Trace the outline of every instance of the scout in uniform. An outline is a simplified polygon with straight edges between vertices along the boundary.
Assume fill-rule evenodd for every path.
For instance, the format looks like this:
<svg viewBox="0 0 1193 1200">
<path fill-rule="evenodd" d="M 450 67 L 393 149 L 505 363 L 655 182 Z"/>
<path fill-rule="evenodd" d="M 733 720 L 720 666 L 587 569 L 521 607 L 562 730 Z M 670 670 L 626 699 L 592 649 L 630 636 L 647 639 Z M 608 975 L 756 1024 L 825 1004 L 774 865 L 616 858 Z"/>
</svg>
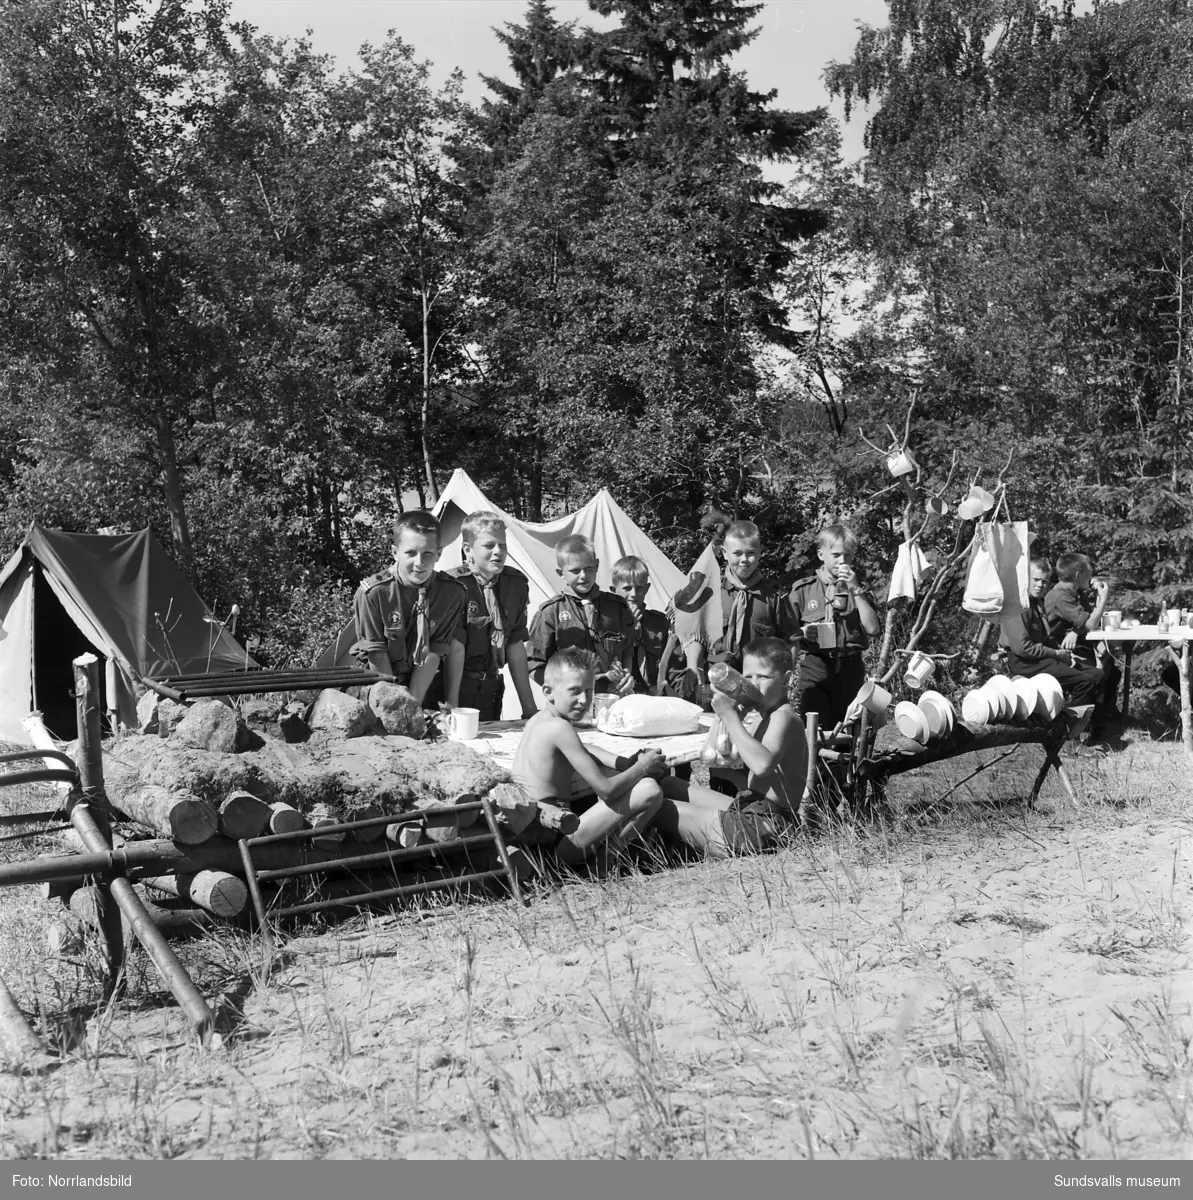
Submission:
<svg viewBox="0 0 1193 1200">
<path fill-rule="evenodd" d="M 818 712 L 821 725 L 830 728 L 845 718 L 846 711 L 866 678 L 862 657 L 871 637 L 880 633 L 880 623 L 870 594 L 862 585 L 852 564 L 858 545 L 856 535 L 845 525 L 835 524 L 819 532 L 818 555 L 821 565 L 814 574 L 794 581 L 790 594 L 790 605 L 800 627 L 810 623 L 833 622 L 837 632 L 837 644 L 829 648 L 808 636 L 800 637 L 803 654 L 800 671 L 799 706 L 801 714 Z"/>
<path fill-rule="evenodd" d="M 1109 587 L 1103 580 L 1093 580 L 1091 560 L 1084 553 L 1061 554 L 1056 563 L 1057 582 L 1047 593 L 1044 600 L 1044 610 L 1051 637 L 1063 648 L 1072 652 L 1074 664 L 1100 669 L 1104 676 L 1101 690 L 1097 695 L 1090 736 L 1098 737 L 1121 718 L 1117 708 L 1117 692 L 1121 674 L 1121 669 L 1103 642 L 1097 650 L 1086 640 L 1086 633 L 1099 628 L 1108 602 Z"/>
<path fill-rule="evenodd" d="M 529 636 L 527 625 L 529 589 L 527 577 L 507 564 L 507 533 L 504 521 L 495 512 L 481 511 L 467 515 L 461 527 L 463 565 L 448 572 L 465 590 L 467 601 L 463 641 L 453 642 L 452 655 L 459 656 L 462 676 L 459 691 L 459 705 L 479 708 L 481 721 L 500 721 L 505 684 L 501 668 L 507 666 L 520 702 L 522 719 L 530 718 L 537 710 L 530 682 L 526 643 Z"/>
<path fill-rule="evenodd" d="M 635 683 L 635 690 L 642 693 L 654 693 L 658 687 L 660 668 L 672 632 L 665 614 L 646 608 L 645 599 L 650 586 L 649 568 L 643 560 L 635 556 L 625 556 L 614 564 L 611 575 L 611 590 L 625 601 L 634 618 L 637 632 L 637 640 L 631 668 Z M 669 666 L 667 684 L 677 684 L 682 676 L 682 663 Z"/>
<path fill-rule="evenodd" d="M 422 703 L 435 677 L 441 659 L 448 656 L 453 641 L 462 641 L 466 596 L 461 585 L 434 569 L 440 553 L 438 522 L 425 510 L 402 513 L 394 523 L 394 565 L 364 580 L 353 599 L 356 640 L 351 650 L 359 663 L 406 687 Z M 446 680 L 449 700 L 459 692 L 459 676 Z"/>
<path fill-rule="evenodd" d="M 1051 564 L 1047 558 L 1036 558 L 1030 564 L 1029 604 L 1022 614 L 1022 623 L 1003 622 L 1000 629 L 1000 643 L 1007 648 L 1008 675 L 1028 678 L 1041 673 L 1052 674 L 1060 683 L 1071 705 L 1096 703 L 1104 691 L 1104 675 L 1101 669 L 1078 658 L 1071 649 L 1063 647 L 1048 629 L 1044 599 L 1051 581 Z"/>
<path fill-rule="evenodd" d="M 699 678 L 709 662 L 726 662 L 739 671 L 742 665 L 742 651 L 747 644 L 761 638 L 774 638 L 793 643 L 798 635 L 798 625 L 781 586 L 765 578 L 759 565 L 761 554 L 761 533 L 753 522 L 735 521 L 727 527 L 722 546 L 724 565 L 721 601 L 723 622 L 721 635 L 710 648 L 695 640 L 684 646 L 690 682 Z"/>
<path fill-rule="evenodd" d="M 596 583 L 598 563 L 592 543 L 585 536 L 573 535 L 560 540 L 556 548 L 557 573 L 564 583 L 561 591 L 542 605 L 531 623 L 528 657 L 532 676 L 541 686 L 546 665 L 557 651 L 575 646 L 595 653 L 598 662 L 595 684 L 596 692 L 627 694 L 633 690 L 634 679 L 631 671 L 637 636 L 635 621 L 630 609 L 621 597 L 601 590 Z"/>
</svg>

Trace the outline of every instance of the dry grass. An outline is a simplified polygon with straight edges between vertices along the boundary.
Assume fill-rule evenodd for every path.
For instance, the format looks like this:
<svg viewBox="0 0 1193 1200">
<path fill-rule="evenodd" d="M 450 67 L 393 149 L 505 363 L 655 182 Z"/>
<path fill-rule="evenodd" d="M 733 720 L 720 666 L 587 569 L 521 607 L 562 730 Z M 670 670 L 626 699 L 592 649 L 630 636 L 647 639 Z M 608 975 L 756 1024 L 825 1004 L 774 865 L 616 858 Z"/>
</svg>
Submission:
<svg viewBox="0 0 1193 1200">
<path fill-rule="evenodd" d="M 0 1143 L 6 1153 L 50 1156 L 659 1158 L 864 1157 L 1170 1157 L 1189 1147 L 1193 1064 L 1187 905 L 1193 876 L 1193 829 L 1186 803 L 1189 766 L 1174 747 L 1143 743 L 1106 757 L 1083 753 L 1069 764 L 1087 805 L 1074 812 L 1051 780 L 1035 812 L 1013 801 L 1029 788 L 1038 757 L 1022 753 L 936 803 L 970 768 L 942 766 L 898 782 L 899 820 L 858 830 L 838 825 L 771 855 L 719 863 L 642 861 L 626 875 L 539 884 L 529 910 L 505 901 L 367 916 L 293 940 L 267 981 L 253 940 L 231 934 L 189 945 L 185 958 L 230 1029 L 224 1050 L 201 1053 L 138 950 L 131 955 L 133 1001 L 96 1012 L 97 976 L 89 961 L 45 963 L 40 931 L 49 911 L 29 888 L 5 892 L 0 971 L 47 1036 L 63 1048 L 63 1067 L 44 1077 L 0 1076 Z"/>
</svg>

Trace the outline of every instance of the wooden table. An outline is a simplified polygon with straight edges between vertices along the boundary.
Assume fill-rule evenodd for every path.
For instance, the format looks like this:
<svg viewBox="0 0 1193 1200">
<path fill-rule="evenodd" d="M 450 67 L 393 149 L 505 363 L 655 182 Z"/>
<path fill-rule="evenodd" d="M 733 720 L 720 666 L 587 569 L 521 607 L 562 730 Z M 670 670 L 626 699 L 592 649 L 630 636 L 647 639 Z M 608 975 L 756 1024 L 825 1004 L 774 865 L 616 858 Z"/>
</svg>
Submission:
<svg viewBox="0 0 1193 1200">
<path fill-rule="evenodd" d="M 701 716 L 701 728 L 695 733 L 667 737 L 639 738 L 607 734 L 591 725 L 578 725 L 577 730 L 583 745 L 628 758 L 644 748 L 657 748 L 662 752 L 668 767 L 697 761 L 713 718 L 709 713 Z M 491 759 L 510 771 L 526 721 L 512 721 L 484 722 L 479 725 L 479 737 L 461 743 Z M 578 777 L 574 775 L 572 796 L 577 797 L 589 794 L 590 790 Z"/>
<path fill-rule="evenodd" d="M 1176 640 L 1182 640 L 1182 657 L 1185 661 L 1185 668 L 1182 672 L 1182 708 L 1189 707 L 1189 696 L 1187 690 L 1189 642 L 1193 637 L 1193 629 L 1186 626 L 1179 626 L 1161 633 L 1155 624 L 1111 630 L 1103 629 L 1087 632 L 1086 641 L 1123 644 L 1124 651 L 1122 713 L 1125 718 L 1129 713 L 1129 699 L 1131 676 L 1131 660 L 1137 642 L 1168 642 Z"/>
</svg>

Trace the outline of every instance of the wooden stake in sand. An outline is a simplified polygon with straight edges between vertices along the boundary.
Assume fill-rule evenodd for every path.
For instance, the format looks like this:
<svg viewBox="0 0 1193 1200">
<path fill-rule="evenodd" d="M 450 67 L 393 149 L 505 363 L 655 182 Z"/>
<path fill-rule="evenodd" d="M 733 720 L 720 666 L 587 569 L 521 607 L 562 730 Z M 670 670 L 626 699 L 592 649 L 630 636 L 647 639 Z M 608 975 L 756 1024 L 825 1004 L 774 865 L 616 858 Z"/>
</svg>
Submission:
<svg viewBox="0 0 1193 1200">
<path fill-rule="evenodd" d="M 0 978 L 0 1035 L 12 1055 L 28 1069 L 36 1069 L 45 1065 L 47 1053 L 29 1025 L 4 981 Z"/>
<path fill-rule="evenodd" d="M 191 845 L 202 844 L 217 833 L 220 817 L 213 806 L 189 793 L 173 794 L 161 787 L 146 785 L 123 793 L 118 800 L 119 807 L 129 818 L 153 830 L 164 833 L 181 843 Z"/>
</svg>

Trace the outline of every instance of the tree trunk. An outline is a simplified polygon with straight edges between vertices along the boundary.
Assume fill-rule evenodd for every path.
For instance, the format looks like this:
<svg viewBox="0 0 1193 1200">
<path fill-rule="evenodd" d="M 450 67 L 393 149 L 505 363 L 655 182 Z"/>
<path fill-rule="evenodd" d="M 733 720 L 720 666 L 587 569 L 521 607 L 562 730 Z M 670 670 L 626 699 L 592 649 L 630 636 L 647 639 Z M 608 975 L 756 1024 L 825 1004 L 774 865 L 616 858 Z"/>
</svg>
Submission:
<svg viewBox="0 0 1193 1200">
<path fill-rule="evenodd" d="M 177 558 L 184 571 L 194 579 L 194 555 L 186 512 L 183 488 L 177 460 L 177 447 L 170 418 L 163 408 L 159 408 L 155 414 L 156 438 L 163 486 L 170 519 L 172 540 Z"/>
<path fill-rule="evenodd" d="M 423 362 L 422 401 L 421 410 L 420 435 L 427 494 L 432 505 L 438 500 L 439 494 L 434 475 L 428 436 L 431 358 L 429 319 L 430 308 L 425 285 L 422 290 L 422 328 Z"/>
<path fill-rule="evenodd" d="M 542 438 L 541 431 L 536 429 L 533 439 L 530 468 L 527 520 L 534 523 L 541 523 L 543 519 L 542 512 Z"/>
</svg>

